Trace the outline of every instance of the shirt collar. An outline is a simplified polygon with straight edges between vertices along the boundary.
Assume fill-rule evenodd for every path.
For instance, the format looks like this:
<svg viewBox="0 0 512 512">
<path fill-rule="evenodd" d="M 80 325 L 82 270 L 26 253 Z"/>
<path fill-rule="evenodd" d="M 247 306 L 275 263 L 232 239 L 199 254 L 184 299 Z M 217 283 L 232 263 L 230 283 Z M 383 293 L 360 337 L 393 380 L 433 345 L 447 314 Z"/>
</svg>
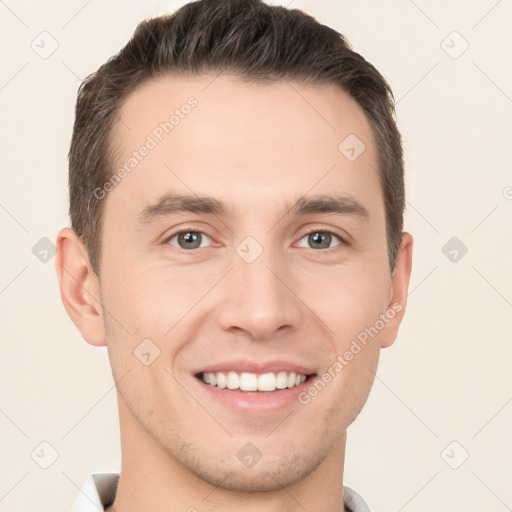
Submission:
<svg viewBox="0 0 512 512">
<path fill-rule="evenodd" d="M 111 505 L 114 500 L 119 479 L 119 473 L 113 472 L 107 472 L 103 473 L 95 473 L 90 475 L 83 484 L 69 512 L 103 512 L 107 506 Z"/>
</svg>

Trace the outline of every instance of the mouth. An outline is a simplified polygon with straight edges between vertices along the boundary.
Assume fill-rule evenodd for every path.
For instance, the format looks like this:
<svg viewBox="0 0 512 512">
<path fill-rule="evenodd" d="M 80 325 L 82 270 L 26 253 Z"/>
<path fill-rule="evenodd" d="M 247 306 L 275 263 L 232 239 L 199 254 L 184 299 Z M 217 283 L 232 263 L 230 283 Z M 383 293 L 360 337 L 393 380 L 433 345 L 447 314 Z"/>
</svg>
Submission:
<svg viewBox="0 0 512 512">
<path fill-rule="evenodd" d="M 198 385 L 198 389 L 205 399 L 227 411 L 247 417 L 271 417 L 299 404 L 300 395 L 319 378 L 319 369 L 284 360 L 259 361 L 244 359 L 234 359 L 198 368 L 191 372 L 194 380 Z"/>
<path fill-rule="evenodd" d="M 302 387 L 303 384 L 315 378 L 317 373 L 301 373 L 293 371 L 290 372 L 286 371 L 261 373 L 226 371 L 218 371 L 216 372 L 199 372 L 194 375 L 198 380 L 211 387 L 228 391 L 242 392 L 247 393 L 274 393 L 294 388 Z"/>
</svg>

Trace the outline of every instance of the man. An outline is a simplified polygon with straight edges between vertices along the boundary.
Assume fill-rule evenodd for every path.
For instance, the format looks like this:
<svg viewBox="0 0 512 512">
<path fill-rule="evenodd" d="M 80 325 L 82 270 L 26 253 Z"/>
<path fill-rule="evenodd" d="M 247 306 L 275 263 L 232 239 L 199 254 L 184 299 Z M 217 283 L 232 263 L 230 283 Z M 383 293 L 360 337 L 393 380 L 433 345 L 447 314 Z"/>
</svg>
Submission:
<svg viewBox="0 0 512 512">
<path fill-rule="evenodd" d="M 88 343 L 107 347 L 117 390 L 122 448 L 121 473 L 91 475 L 71 510 L 106 510 L 110 512 L 245 511 L 368 511 L 368 507 L 357 493 L 342 484 L 347 429 L 364 405 L 375 376 L 380 350 L 394 343 L 405 310 L 412 255 L 412 236 L 402 231 L 404 202 L 402 149 L 389 86 L 372 65 L 351 49 L 343 37 L 300 11 L 270 6 L 258 0 L 221 1 L 204 0 L 186 5 L 173 14 L 143 21 L 125 47 L 80 86 L 70 155 L 70 210 L 72 226 L 59 232 L 56 265 L 64 307 Z"/>
</svg>

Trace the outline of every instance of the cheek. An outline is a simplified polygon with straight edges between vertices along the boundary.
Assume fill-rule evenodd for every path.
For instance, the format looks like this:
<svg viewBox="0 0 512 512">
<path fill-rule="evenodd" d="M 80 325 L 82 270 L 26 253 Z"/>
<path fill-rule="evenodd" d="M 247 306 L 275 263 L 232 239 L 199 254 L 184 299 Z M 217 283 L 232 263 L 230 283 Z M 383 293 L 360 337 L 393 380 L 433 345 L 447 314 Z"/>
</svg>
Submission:
<svg viewBox="0 0 512 512">
<path fill-rule="evenodd" d="M 361 271 L 357 269 L 345 269 L 329 273 L 317 281 L 321 286 L 303 288 L 304 297 L 309 296 L 307 300 L 311 305 L 311 309 L 316 312 L 323 322 L 329 327 L 331 336 L 336 341 L 338 353 L 348 343 L 366 329 L 374 325 L 386 308 L 389 294 L 390 279 L 385 272 L 376 272 L 372 269 L 367 271 Z"/>
<path fill-rule="evenodd" d="M 119 267 L 110 271 L 104 287 L 106 291 L 103 297 L 106 307 L 110 312 L 131 334 L 133 338 L 154 336 L 161 339 L 177 324 L 198 301 L 208 288 L 200 272 L 174 271 L 170 269 L 149 268 L 139 269 L 134 265 L 131 269 Z"/>
</svg>

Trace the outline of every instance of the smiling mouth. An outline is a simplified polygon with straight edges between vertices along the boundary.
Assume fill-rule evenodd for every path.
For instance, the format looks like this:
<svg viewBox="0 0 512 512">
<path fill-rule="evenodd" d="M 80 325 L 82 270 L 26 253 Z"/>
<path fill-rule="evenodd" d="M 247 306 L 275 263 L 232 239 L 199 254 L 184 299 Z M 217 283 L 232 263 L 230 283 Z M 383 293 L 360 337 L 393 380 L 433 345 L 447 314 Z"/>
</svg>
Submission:
<svg viewBox="0 0 512 512">
<path fill-rule="evenodd" d="M 303 384 L 316 376 L 316 373 L 308 374 L 301 374 L 294 372 L 269 372 L 261 374 L 246 372 L 239 373 L 234 371 L 226 372 L 200 372 L 194 376 L 207 385 L 222 389 L 241 392 L 258 392 L 269 393 L 297 387 Z"/>
</svg>

